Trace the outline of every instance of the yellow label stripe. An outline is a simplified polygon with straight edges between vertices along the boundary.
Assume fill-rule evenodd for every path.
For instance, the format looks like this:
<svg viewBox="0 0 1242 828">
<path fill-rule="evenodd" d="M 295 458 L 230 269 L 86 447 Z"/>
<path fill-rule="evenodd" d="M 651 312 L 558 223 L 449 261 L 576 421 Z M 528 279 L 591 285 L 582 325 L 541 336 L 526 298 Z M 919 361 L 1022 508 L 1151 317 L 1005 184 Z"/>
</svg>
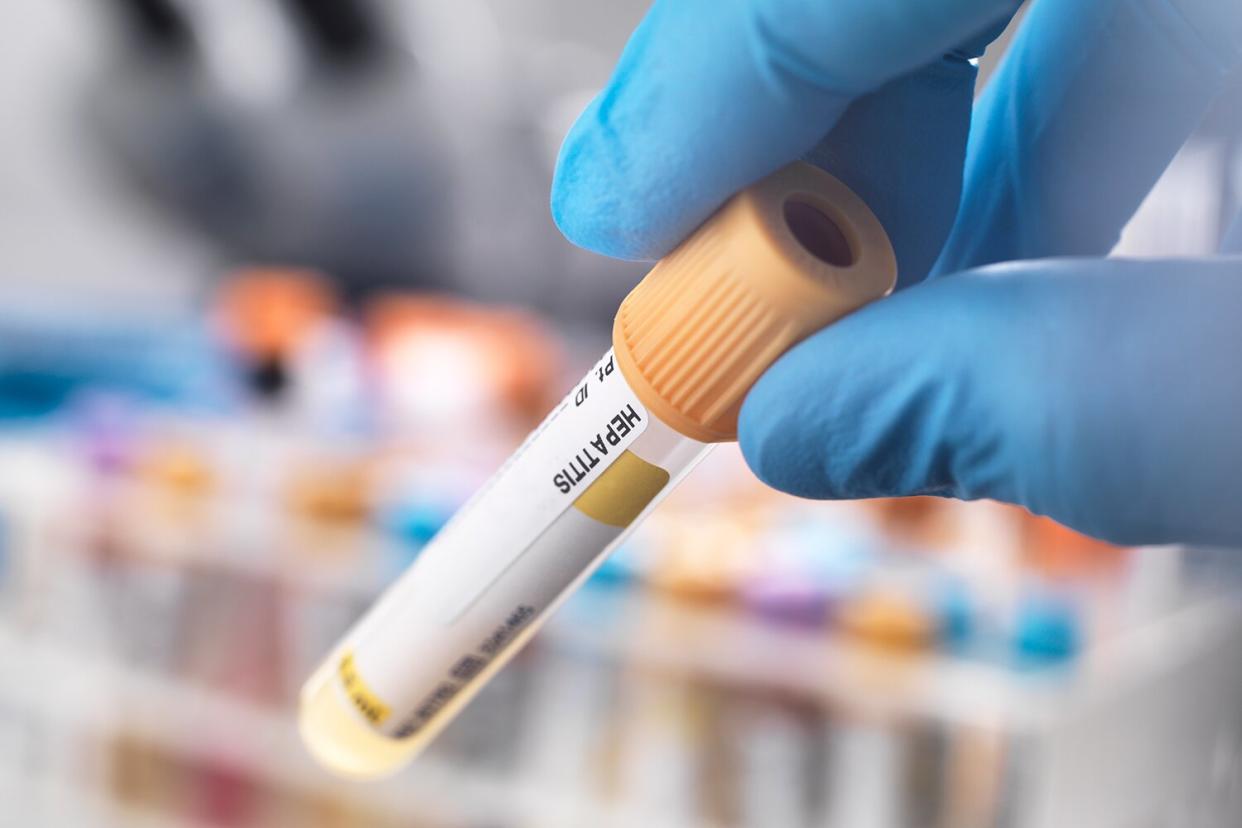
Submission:
<svg viewBox="0 0 1242 828">
<path fill-rule="evenodd" d="M 379 726 L 390 717 L 391 711 L 368 686 L 357 671 L 352 652 L 346 652 L 342 657 L 337 671 L 347 694 L 355 706 L 372 725 Z"/>
<path fill-rule="evenodd" d="M 640 458 L 626 449 L 575 501 L 574 505 L 580 512 L 604 524 L 623 528 L 629 525 L 664 487 L 671 477 L 667 471 Z"/>
</svg>

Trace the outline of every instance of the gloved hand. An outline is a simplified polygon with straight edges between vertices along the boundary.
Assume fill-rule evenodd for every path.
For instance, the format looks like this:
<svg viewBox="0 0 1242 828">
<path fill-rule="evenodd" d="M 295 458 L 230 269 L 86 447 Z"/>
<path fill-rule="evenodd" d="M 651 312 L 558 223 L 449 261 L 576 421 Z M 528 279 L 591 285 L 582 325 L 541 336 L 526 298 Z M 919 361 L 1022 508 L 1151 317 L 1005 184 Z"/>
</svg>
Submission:
<svg viewBox="0 0 1242 828">
<path fill-rule="evenodd" d="M 900 293 L 843 319 L 794 348 L 760 379 L 745 401 L 739 426 L 742 449 L 758 476 L 777 488 L 808 497 L 843 498 L 920 494 L 1007 500 L 1099 537 L 1125 543 L 1171 542 L 1242 543 L 1242 258 L 1136 261 L 1102 259 L 1133 211 L 1242 60 L 1242 13 L 1234 0 L 1036 0 L 1002 67 L 975 108 L 963 163 L 974 71 L 969 62 L 1004 25 L 1015 5 L 1005 0 L 658 0 L 626 49 L 613 80 L 580 118 L 563 146 L 552 197 L 554 217 L 571 241 L 606 254 L 635 258 L 662 256 L 733 192 L 799 155 L 832 171 L 866 199 L 891 234 L 898 257 Z"/>
</svg>

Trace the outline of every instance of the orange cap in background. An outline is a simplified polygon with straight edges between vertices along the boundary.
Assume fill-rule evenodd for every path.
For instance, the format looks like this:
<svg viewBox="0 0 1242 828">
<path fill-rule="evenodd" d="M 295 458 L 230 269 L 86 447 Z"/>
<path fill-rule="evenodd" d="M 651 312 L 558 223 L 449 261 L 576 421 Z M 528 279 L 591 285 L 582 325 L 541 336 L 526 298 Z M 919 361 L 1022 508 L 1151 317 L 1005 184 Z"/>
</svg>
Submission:
<svg viewBox="0 0 1242 828">
<path fill-rule="evenodd" d="M 336 304 L 334 293 L 327 279 L 313 270 L 275 267 L 242 268 L 232 273 L 219 290 L 216 303 L 218 324 L 225 338 L 242 353 L 257 360 L 279 359 L 291 353 L 313 329 L 335 310 Z"/>
<path fill-rule="evenodd" d="M 366 457 L 345 457 L 329 458 L 323 457 L 297 464 L 288 478 L 286 492 L 287 502 L 292 511 L 300 516 L 326 524 L 346 525 L 359 524 L 367 518 L 372 508 L 375 472 L 374 464 Z"/>
<path fill-rule="evenodd" d="M 891 541 L 910 551 L 927 551 L 951 548 L 958 538 L 959 529 L 949 503 L 942 498 L 927 496 L 911 496 L 907 497 L 869 499 L 863 502 L 863 508 L 872 514 Z"/>
<path fill-rule="evenodd" d="M 935 618 L 918 603 L 915 597 L 898 590 L 874 587 L 846 600 L 837 612 L 837 624 L 843 630 L 858 639 L 879 647 L 897 650 L 917 650 L 927 648 L 933 643 L 936 632 Z"/>
<path fill-rule="evenodd" d="M 1018 528 L 1024 563 L 1030 569 L 1052 580 L 1070 580 L 1087 576 L 1107 576 L 1121 571 L 1130 553 L 1129 549 L 1095 539 L 1064 526 L 1049 518 L 1033 515 L 1025 510 L 1014 506 L 1019 522 Z"/>
<path fill-rule="evenodd" d="M 372 348 L 383 359 L 385 353 L 426 344 L 427 348 L 452 347 L 467 354 L 478 375 L 459 377 L 462 382 L 474 381 L 485 383 L 494 399 L 503 400 L 517 415 L 536 423 L 555 402 L 562 389 L 562 356 L 560 348 L 536 317 L 520 310 L 509 308 L 491 308 L 442 296 L 420 296 L 394 293 L 376 297 L 366 306 L 364 323 Z"/>
<path fill-rule="evenodd" d="M 833 176 L 801 161 L 788 166 L 734 196 L 674 251 L 660 261 L 623 302 L 614 322 L 613 343 L 620 370 L 646 407 L 667 424 L 696 441 L 719 442 L 736 439 L 738 411 L 749 388 L 776 358 L 811 333 L 892 290 L 897 272 L 896 256 L 879 221 L 861 199 Z"/>
</svg>

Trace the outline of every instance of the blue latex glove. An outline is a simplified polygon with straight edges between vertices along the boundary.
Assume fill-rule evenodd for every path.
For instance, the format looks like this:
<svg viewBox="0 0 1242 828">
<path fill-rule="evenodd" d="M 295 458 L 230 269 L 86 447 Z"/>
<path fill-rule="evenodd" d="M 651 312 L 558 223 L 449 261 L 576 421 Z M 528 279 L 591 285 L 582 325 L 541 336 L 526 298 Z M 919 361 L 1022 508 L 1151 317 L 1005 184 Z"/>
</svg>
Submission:
<svg viewBox="0 0 1242 828">
<path fill-rule="evenodd" d="M 798 495 L 833 498 L 920 494 L 1008 500 L 1100 537 L 1126 543 L 1174 541 L 1242 543 L 1242 259 L 1131 261 L 1096 258 L 1109 252 L 1126 220 L 1242 60 L 1242 13 L 1235 0 L 1036 0 L 998 75 L 969 116 L 973 69 L 968 62 L 1004 24 L 1014 4 L 997 0 L 658 0 L 625 51 L 613 80 L 576 123 L 563 148 L 553 192 L 553 215 L 571 241 L 616 257 L 653 258 L 668 250 L 736 190 L 800 155 L 837 174 L 867 200 L 888 229 L 898 255 L 900 293 L 846 318 L 794 348 L 757 382 L 742 410 L 740 437 L 744 454 L 762 480 Z"/>
</svg>

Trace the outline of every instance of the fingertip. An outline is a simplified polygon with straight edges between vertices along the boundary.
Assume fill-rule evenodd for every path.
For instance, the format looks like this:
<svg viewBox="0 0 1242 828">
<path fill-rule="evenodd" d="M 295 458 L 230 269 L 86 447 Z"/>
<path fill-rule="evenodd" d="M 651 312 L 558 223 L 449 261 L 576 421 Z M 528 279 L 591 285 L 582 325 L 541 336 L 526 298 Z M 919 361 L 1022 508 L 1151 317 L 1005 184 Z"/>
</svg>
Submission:
<svg viewBox="0 0 1242 828">
<path fill-rule="evenodd" d="M 770 427 L 772 415 L 779 415 L 779 409 L 773 411 L 770 395 L 763 394 L 758 382 L 745 399 L 739 414 L 738 441 L 743 456 L 750 469 L 761 482 L 775 489 L 786 491 L 783 482 L 787 465 L 783 460 L 787 452 L 774 438 L 778 432 Z"/>
<path fill-rule="evenodd" d="M 824 455 L 817 451 L 807 451 L 802 438 L 807 431 L 816 429 L 812 421 L 828 401 L 807 400 L 805 377 L 800 378 L 796 356 L 786 355 L 761 376 L 745 399 L 739 415 L 739 443 L 744 459 L 759 480 L 770 487 L 795 496 L 820 499 L 834 496 L 821 461 Z"/>
<path fill-rule="evenodd" d="M 652 260 L 666 253 L 677 242 L 675 223 L 664 221 L 659 194 L 644 193 L 643 173 L 637 160 L 625 154 L 625 142 L 608 122 L 604 102 L 613 92 L 606 89 L 591 103 L 574 124 L 561 147 L 554 172 L 551 196 L 551 211 L 554 222 L 562 234 L 574 245 L 606 256 L 628 260 Z"/>
</svg>

